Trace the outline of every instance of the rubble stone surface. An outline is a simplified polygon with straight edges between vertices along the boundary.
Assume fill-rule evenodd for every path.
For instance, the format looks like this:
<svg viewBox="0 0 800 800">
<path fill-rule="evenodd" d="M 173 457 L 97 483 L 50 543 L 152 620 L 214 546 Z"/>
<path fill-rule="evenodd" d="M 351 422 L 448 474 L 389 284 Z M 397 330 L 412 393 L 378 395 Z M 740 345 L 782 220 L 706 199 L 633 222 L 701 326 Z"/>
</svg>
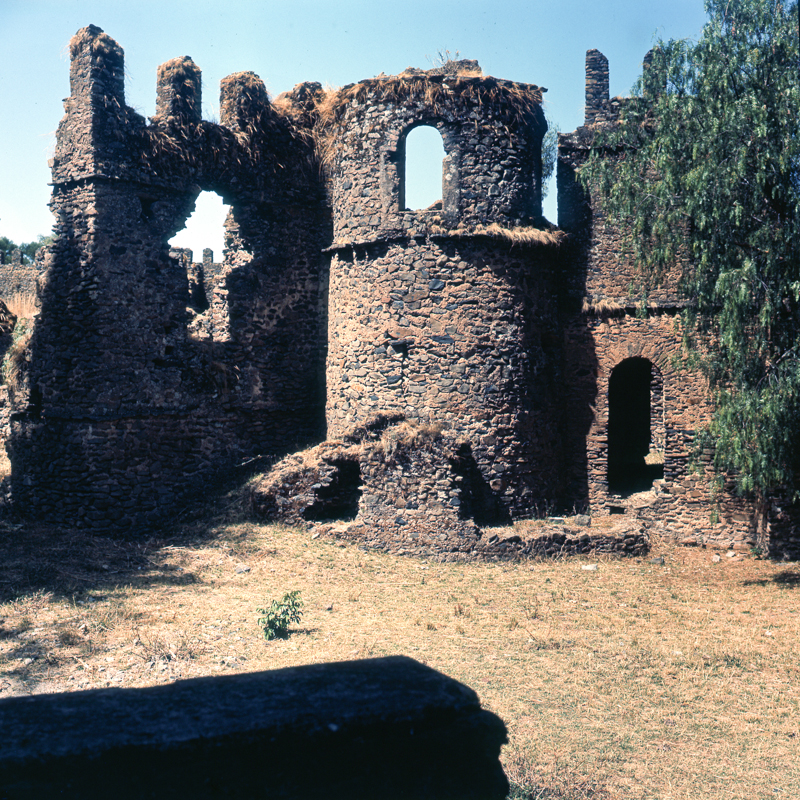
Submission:
<svg viewBox="0 0 800 800">
<path fill-rule="evenodd" d="M 729 491 L 712 492 L 711 451 L 693 457 L 695 432 L 710 419 L 709 393 L 701 375 L 686 368 L 674 320 L 686 303 L 677 289 L 685 253 L 658 286 L 643 287 L 621 249 L 621 232 L 605 224 L 600 203 L 575 180 L 597 125 L 612 125 L 626 100 L 608 97 L 608 62 L 597 50 L 587 53 L 586 124 L 558 139 L 559 228 L 541 215 L 542 87 L 484 76 L 474 61 L 374 78 L 330 92 L 308 82 L 271 101 L 259 76 L 239 72 L 221 81 L 220 124 L 201 120 L 201 70 L 186 56 L 158 68 L 156 116 L 147 121 L 124 104 L 124 51 L 109 35 L 90 25 L 71 42 L 71 91 L 58 132 L 53 168 L 54 242 L 38 258 L 39 315 L 9 384 L 11 487 L 14 506 L 32 516 L 105 531 L 147 529 L 193 501 L 226 470 L 258 457 L 276 466 L 253 490 L 253 507 L 264 516 L 311 524 L 391 550 L 450 557 L 600 549 L 640 551 L 655 524 L 683 542 L 800 556 L 795 507 L 785 498 L 758 505 Z M 423 210 L 408 209 L 405 198 L 406 136 L 421 124 L 436 128 L 443 142 L 442 200 Z M 202 190 L 217 192 L 230 206 L 222 262 L 168 247 Z M 628 520 L 627 531 L 607 542 L 583 521 L 547 543 L 493 541 L 488 527 L 556 512 L 593 520 L 618 513 Z"/>
</svg>

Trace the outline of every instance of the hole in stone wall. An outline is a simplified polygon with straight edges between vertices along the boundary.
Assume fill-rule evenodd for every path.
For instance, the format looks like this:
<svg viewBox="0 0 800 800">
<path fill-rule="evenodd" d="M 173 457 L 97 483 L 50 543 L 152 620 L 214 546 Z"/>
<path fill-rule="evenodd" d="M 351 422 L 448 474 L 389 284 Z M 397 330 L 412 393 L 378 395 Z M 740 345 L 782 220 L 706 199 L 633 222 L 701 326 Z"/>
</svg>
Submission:
<svg viewBox="0 0 800 800">
<path fill-rule="evenodd" d="M 142 212 L 142 216 L 144 220 L 150 220 L 152 217 L 152 210 L 154 199 L 146 196 L 139 196 Z"/>
<path fill-rule="evenodd" d="M 33 419 L 40 419 L 41 417 L 43 402 L 43 398 L 41 388 L 35 383 L 31 388 L 29 397 L 28 412 Z"/>
<path fill-rule="evenodd" d="M 608 400 L 608 489 L 610 494 L 624 496 L 648 490 L 654 481 L 663 477 L 664 435 L 663 416 L 663 385 L 660 373 L 648 359 L 637 357 L 624 360 L 614 368 L 609 379 Z"/>
<path fill-rule="evenodd" d="M 168 243 L 172 248 L 187 248 L 192 250 L 194 262 L 201 262 L 203 250 L 208 248 L 212 250 L 216 261 L 222 261 L 224 242 L 224 225 L 230 206 L 224 204 L 222 198 L 214 192 L 204 191 L 197 198 L 194 211 L 186 221 L 184 228 L 176 233 Z"/>
<path fill-rule="evenodd" d="M 437 128 L 422 125 L 412 129 L 405 138 L 405 178 L 403 195 L 406 209 L 413 210 L 436 210 L 435 204 L 439 203 L 440 209 L 443 194 L 442 187 L 443 160 L 445 156 L 442 137 Z"/>
<path fill-rule="evenodd" d="M 387 351 L 390 356 L 397 356 L 403 359 L 408 358 L 409 352 L 409 342 L 406 340 L 392 340 L 387 346 Z"/>
<path fill-rule="evenodd" d="M 319 485 L 315 490 L 315 502 L 304 510 L 302 514 L 303 518 L 309 521 L 322 521 L 353 520 L 357 515 L 362 483 L 359 462 L 342 459 L 329 462 L 331 466 L 335 468 L 333 473 L 325 484 Z"/>
</svg>

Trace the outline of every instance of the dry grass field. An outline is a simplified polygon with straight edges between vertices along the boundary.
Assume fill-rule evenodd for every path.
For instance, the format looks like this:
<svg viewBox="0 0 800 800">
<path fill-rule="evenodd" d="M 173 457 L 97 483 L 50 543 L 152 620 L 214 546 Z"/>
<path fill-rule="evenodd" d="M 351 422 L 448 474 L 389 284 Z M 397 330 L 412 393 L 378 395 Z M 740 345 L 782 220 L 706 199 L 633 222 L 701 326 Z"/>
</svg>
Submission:
<svg viewBox="0 0 800 800">
<path fill-rule="evenodd" d="M 736 556 L 658 544 L 645 559 L 592 558 L 510 563 L 450 564 L 388 556 L 296 530 L 247 522 L 230 514 L 211 521 L 184 522 L 158 539 L 131 541 L 95 538 L 79 533 L 3 523 L 0 532 L 0 696 L 118 686 L 143 686 L 190 677 L 404 653 L 469 685 L 508 726 L 510 740 L 502 755 L 516 798 L 707 800 L 800 797 L 800 566 Z M 255 609 L 298 589 L 305 604 L 305 614 L 287 639 L 265 642 Z"/>
</svg>

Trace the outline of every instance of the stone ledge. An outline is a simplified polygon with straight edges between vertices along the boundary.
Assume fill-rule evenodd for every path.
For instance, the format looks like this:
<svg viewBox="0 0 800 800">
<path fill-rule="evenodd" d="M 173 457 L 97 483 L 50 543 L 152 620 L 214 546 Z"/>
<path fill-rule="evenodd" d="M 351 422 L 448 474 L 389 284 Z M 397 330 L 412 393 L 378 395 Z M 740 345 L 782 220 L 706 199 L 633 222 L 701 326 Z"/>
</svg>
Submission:
<svg viewBox="0 0 800 800">
<path fill-rule="evenodd" d="M 4 800 L 58 797 L 86 800 L 166 797 L 181 798 L 318 798 L 471 798 L 504 799 L 509 788 L 499 762 L 500 747 L 506 740 L 505 726 L 497 716 L 481 709 L 477 695 L 469 688 L 407 657 L 398 657 L 305 666 L 266 672 L 180 681 L 169 685 L 138 689 L 114 689 L 14 698 L 0 702 L 0 784 Z"/>
</svg>

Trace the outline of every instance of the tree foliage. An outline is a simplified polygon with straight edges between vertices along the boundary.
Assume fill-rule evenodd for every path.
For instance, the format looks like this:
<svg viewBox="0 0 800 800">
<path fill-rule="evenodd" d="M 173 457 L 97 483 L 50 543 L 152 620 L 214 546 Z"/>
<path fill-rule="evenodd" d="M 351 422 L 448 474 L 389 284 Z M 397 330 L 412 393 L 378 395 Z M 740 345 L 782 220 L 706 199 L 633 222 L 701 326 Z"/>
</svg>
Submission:
<svg viewBox="0 0 800 800">
<path fill-rule="evenodd" d="M 35 241 L 24 243 L 18 245 L 6 237 L 0 237 L 0 253 L 4 263 L 10 263 L 14 250 L 19 249 L 21 253 L 23 263 L 30 263 L 34 260 L 37 249 L 52 243 L 52 236 L 47 236 L 39 235 Z"/>
<path fill-rule="evenodd" d="M 797 0 L 706 0 L 708 19 L 699 41 L 660 41 L 618 123 L 598 130 L 581 178 L 600 198 L 605 211 L 628 232 L 629 245 L 645 282 L 657 279 L 687 247 L 690 265 L 683 270 L 682 289 L 692 303 L 683 320 L 686 343 L 694 349 L 709 377 L 715 399 L 715 417 L 703 436 L 714 443 L 717 470 L 735 472 L 741 490 L 763 492 L 785 485 L 795 486 L 800 464 L 800 104 Z"/>
<path fill-rule="evenodd" d="M 558 137 L 560 130 L 559 126 L 548 117 L 547 122 L 548 127 L 542 142 L 542 161 L 541 194 L 543 200 L 548 195 L 548 183 L 550 179 L 556 171 L 557 157 L 557 149 Z"/>
</svg>

